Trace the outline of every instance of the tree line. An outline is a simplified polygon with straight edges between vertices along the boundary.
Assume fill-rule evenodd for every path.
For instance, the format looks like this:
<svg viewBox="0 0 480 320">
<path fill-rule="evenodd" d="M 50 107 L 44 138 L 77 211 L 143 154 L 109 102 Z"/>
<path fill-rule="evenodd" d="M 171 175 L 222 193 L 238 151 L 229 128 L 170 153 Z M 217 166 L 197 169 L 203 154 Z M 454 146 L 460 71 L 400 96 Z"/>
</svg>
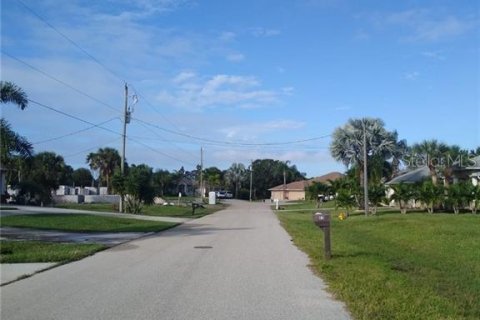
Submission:
<svg viewBox="0 0 480 320">
<path fill-rule="evenodd" d="M 344 125 L 338 128 L 333 132 L 330 150 L 332 157 L 346 166 L 347 172 L 345 177 L 328 185 L 314 184 L 308 188 L 311 195 L 329 192 L 337 194 L 336 203 L 348 211 L 355 207 L 363 208 L 364 194 L 364 179 L 367 179 L 368 200 L 374 214 L 378 205 L 386 202 L 385 195 L 386 188 L 385 183 L 398 176 L 404 171 L 412 170 L 424 167 L 428 170 L 430 178 L 409 183 L 403 183 L 390 185 L 394 192 L 391 199 L 399 201 L 402 212 L 406 212 L 406 203 L 412 200 L 419 200 L 429 212 L 433 212 L 436 208 L 451 209 L 457 214 L 461 208 L 471 206 L 471 210 L 475 213 L 480 203 L 480 185 L 475 185 L 467 174 L 456 178 L 461 182 L 454 183 L 454 170 L 470 166 L 479 166 L 480 146 L 473 150 L 465 149 L 457 145 L 450 145 L 434 139 L 422 141 L 409 146 L 406 140 L 399 139 L 397 131 L 387 131 L 383 120 L 376 118 L 362 118 L 360 119 L 351 119 Z"/>
</svg>

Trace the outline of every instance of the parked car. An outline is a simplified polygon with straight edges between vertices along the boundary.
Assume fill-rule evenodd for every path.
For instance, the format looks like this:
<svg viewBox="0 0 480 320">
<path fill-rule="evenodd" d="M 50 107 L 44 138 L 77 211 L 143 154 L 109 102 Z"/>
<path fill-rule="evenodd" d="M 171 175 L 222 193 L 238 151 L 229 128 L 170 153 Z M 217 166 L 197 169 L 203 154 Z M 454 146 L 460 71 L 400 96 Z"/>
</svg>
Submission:
<svg viewBox="0 0 480 320">
<path fill-rule="evenodd" d="M 217 191 L 216 193 L 216 197 L 220 199 L 229 199 L 233 198 L 233 194 L 231 192 L 225 191 Z"/>
</svg>

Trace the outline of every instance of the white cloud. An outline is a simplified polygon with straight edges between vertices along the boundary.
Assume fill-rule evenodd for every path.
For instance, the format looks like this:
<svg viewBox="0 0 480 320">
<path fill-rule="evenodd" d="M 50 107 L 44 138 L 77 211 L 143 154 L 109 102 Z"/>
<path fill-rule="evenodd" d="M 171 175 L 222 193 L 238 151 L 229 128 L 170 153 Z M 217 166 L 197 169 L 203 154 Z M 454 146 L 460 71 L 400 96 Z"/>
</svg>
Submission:
<svg viewBox="0 0 480 320">
<path fill-rule="evenodd" d="M 179 84 L 179 83 L 183 83 L 196 77 L 196 74 L 192 72 L 181 72 L 172 80 L 173 82 Z"/>
<path fill-rule="evenodd" d="M 282 131 L 280 132 L 290 131 L 294 131 L 303 128 L 305 125 L 305 123 L 296 121 L 281 119 L 276 120 L 272 120 L 267 122 L 255 123 L 251 123 L 239 125 L 235 125 L 223 128 L 219 130 L 223 135 L 229 139 L 234 139 L 246 141 L 253 141 L 260 138 L 264 134 L 268 133 Z"/>
<path fill-rule="evenodd" d="M 227 31 L 223 31 L 225 32 L 222 32 L 219 38 L 222 41 L 231 41 L 235 39 L 236 38 L 236 34 L 233 32 Z"/>
<path fill-rule="evenodd" d="M 421 55 L 427 58 L 429 58 L 435 60 L 443 61 L 447 59 L 446 58 L 441 52 L 437 51 L 425 51 L 421 53 Z"/>
<path fill-rule="evenodd" d="M 270 37 L 280 35 L 281 32 L 279 30 L 275 29 L 271 29 L 259 27 L 255 27 L 257 28 L 251 28 L 250 31 L 253 36 L 258 37 Z"/>
<path fill-rule="evenodd" d="M 403 39 L 410 41 L 435 41 L 447 39 L 462 35 L 471 30 L 478 24 L 476 20 L 466 17 L 461 18 L 453 15 L 443 15 L 435 10 L 419 9 L 414 9 L 395 13 L 387 16 L 385 20 L 387 24 L 395 25 L 406 28 L 411 32 Z"/>
<path fill-rule="evenodd" d="M 244 60 L 245 58 L 245 56 L 243 54 L 239 53 L 233 53 L 228 55 L 227 55 L 226 59 L 229 61 L 234 62 L 240 62 Z"/>
<path fill-rule="evenodd" d="M 417 71 L 412 71 L 414 72 L 408 72 L 404 74 L 404 79 L 409 80 L 413 80 L 411 81 L 418 79 L 418 78 L 420 75 L 421 74 Z"/>
<path fill-rule="evenodd" d="M 278 101 L 281 93 L 271 90 L 265 90 L 259 89 L 260 83 L 255 77 L 249 76 L 224 75 L 222 74 L 207 78 L 194 77 L 190 74 L 181 73 L 172 80 L 173 88 L 170 90 L 163 90 L 156 96 L 159 102 L 167 105 L 199 111 L 204 108 L 211 108 L 225 106 L 230 106 L 237 107 L 247 105 L 269 105 Z"/>
</svg>

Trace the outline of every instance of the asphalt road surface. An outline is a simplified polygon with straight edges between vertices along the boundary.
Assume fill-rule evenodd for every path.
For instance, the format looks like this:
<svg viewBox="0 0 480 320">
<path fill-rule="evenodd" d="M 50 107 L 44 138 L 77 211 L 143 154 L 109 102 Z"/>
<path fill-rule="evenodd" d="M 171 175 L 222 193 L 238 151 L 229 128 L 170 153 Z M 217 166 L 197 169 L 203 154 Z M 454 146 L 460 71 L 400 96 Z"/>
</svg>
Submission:
<svg viewBox="0 0 480 320">
<path fill-rule="evenodd" d="M 1 287 L 1 319 L 7 320 L 22 319 L 175 319 L 242 319 L 253 320 L 270 319 L 274 320 L 289 319 L 349 319 L 342 303 L 334 300 L 326 292 L 324 283 L 309 270 L 307 257 L 294 246 L 267 204 L 232 201 L 228 209 L 184 224 L 174 229 L 120 245 L 82 260 L 52 269 L 23 280 Z"/>
</svg>

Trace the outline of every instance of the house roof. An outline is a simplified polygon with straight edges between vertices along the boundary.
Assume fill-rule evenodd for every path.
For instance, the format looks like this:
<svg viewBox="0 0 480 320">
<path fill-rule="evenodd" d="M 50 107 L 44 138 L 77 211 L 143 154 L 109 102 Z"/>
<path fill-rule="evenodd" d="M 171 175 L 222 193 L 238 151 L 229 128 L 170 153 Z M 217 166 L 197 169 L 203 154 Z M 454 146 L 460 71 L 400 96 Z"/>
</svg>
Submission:
<svg viewBox="0 0 480 320">
<path fill-rule="evenodd" d="M 307 180 L 297 181 L 289 183 L 284 186 L 283 184 L 276 186 L 267 190 L 272 191 L 304 191 L 306 187 L 310 185 L 314 182 L 328 183 L 328 180 L 332 180 L 332 181 L 340 178 L 344 175 L 338 172 L 331 172 L 327 174 Z"/>
<path fill-rule="evenodd" d="M 343 177 L 344 176 L 342 173 L 338 172 L 330 172 L 330 173 L 317 177 L 313 178 L 309 180 L 311 185 L 311 182 L 317 182 L 329 184 L 329 180 L 335 181 L 336 180 Z"/>
<path fill-rule="evenodd" d="M 458 161 L 454 163 L 454 170 L 457 171 L 480 171 L 480 156 L 470 158 L 466 159 L 462 159 L 462 161 Z"/>
<path fill-rule="evenodd" d="M 420 182 L 430 177 L 430 171 L 427 165 L 414 170 L 406 172 L 400 175 L 385 183 L 386 185 L 404 183 L 413 183 Z"/>
</svg>

